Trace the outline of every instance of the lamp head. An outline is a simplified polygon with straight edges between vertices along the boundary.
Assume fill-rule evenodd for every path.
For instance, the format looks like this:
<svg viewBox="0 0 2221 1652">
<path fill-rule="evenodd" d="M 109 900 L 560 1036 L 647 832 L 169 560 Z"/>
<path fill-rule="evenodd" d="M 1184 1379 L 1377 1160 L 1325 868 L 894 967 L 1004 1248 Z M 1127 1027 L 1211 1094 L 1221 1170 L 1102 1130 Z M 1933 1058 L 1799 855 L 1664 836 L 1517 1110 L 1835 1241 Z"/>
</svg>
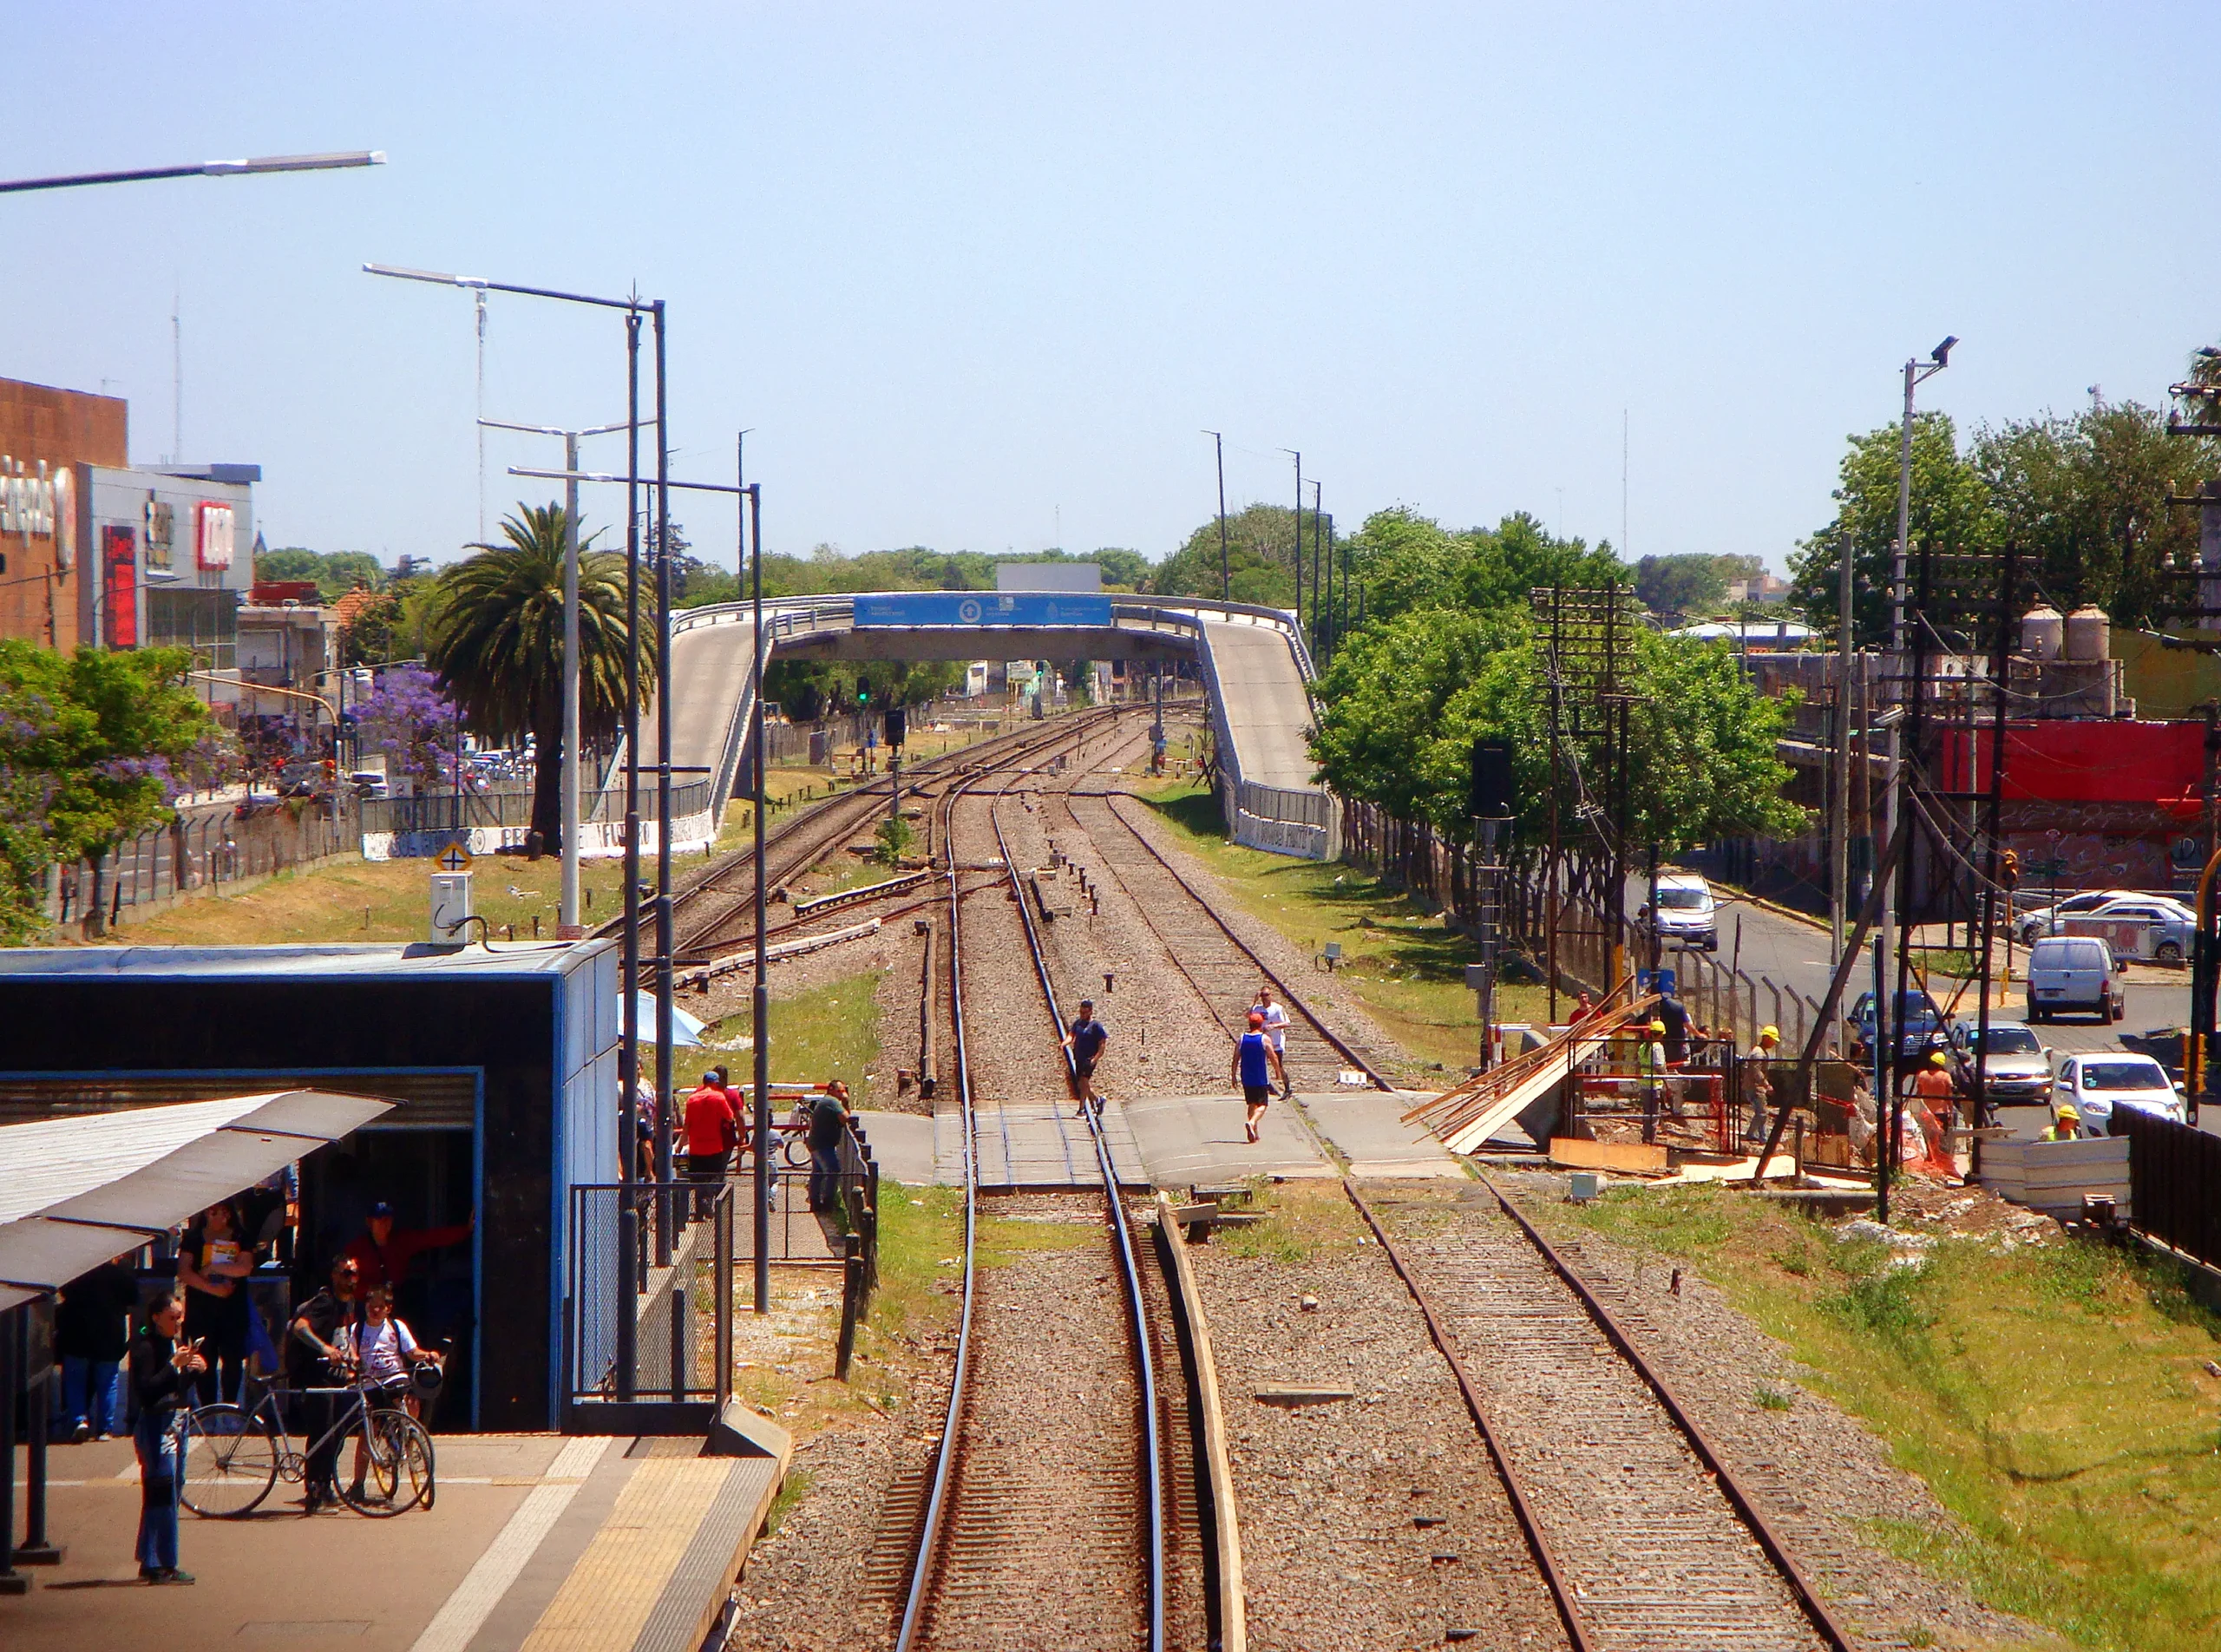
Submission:
<svg viewBox="0 0 2221 1652">
<path fill-rule="evenodd" d="M 1956 336 L 1947 336 L 1931 352 L 1931 359 L 1939 369 L 1948 366 L 1948 355 L 1958 341 Z"/>
</svg>

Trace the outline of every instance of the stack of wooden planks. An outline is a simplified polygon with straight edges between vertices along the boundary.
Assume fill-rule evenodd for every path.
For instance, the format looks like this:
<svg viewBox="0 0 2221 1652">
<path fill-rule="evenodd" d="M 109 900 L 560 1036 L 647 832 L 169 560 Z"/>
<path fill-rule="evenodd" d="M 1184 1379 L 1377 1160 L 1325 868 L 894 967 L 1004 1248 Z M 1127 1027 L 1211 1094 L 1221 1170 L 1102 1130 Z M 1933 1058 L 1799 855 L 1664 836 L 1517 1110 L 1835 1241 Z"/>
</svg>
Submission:
<svg viewBox="0 0 2221 1652">
<path fill-rule="evenodd" d="M 1618 1004 L 1610 997 L 1588 1018 L 1546 1042 L 1405 1111 L 1403 1121 L 1422 1123 L 1452 1152 L 1471 1152 L 1518 1117 L 1630 1025 L 1646 1020 L 1658 997 L 1648 994 Z"/>
</svg>

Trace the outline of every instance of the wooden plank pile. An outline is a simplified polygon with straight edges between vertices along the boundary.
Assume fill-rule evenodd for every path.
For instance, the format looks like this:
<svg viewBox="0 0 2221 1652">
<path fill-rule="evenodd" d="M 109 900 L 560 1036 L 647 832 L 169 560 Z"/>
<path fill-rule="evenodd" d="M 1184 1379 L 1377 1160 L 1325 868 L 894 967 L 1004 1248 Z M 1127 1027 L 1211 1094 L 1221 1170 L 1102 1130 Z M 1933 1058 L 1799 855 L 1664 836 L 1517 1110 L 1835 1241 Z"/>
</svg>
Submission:
<svg viewBox="0 0 2221 1652">
<path fill-rule="evenodd" d="M 1617 1005 L 1608 996 L 1593 1014 L 1536 1048 L 1527 1051 L 1403 1113 L 1403 1122 L 1420 1122 L 1452 1152 L 1471 1152 L 1514 1120 L 1630 1026 L 1646 1023 L 1657 995 L 1647 994 Z"/>
</svg>

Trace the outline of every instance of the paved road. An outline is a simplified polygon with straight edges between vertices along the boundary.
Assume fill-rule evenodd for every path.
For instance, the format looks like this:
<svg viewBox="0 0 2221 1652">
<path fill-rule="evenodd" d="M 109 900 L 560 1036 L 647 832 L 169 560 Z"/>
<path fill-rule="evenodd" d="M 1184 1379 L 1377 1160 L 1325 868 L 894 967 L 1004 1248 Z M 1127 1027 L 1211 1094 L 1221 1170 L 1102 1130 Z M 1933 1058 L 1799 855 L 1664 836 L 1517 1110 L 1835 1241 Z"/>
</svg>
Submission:
<svg viewBox="0 0 2221 1652">
<path fill-rule="evenodd" d="M 1315 786 L 1306 734 L 1313 718 L 1300 671 L 1289 642 L 1278 627 L 1212 622 L 1205 626 L 1213 664 L 1225 701 L 1224 711 L 1237 753 L 1242 777 L 1255 783 L 1292 790 L 1310 790 Z"/>
</svg>

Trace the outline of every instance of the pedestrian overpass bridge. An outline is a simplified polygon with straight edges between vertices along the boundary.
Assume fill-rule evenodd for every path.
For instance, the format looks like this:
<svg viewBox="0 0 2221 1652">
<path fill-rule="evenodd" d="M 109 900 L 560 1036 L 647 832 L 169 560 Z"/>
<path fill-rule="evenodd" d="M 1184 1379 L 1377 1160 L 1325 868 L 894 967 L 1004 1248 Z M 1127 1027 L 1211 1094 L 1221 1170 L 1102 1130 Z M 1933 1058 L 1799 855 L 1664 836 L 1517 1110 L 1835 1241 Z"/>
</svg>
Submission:
<svg viewBox="0 0 2221 1652">
<path fill-rule="evenodd" d="M 1200 666 L 1221 763 L 1221 802 L 1237 842 L 1312 859 L 1340 853 L 1339 810 L 1314 778 L 1307 752 L 1313 665 L 1294 620 L 1277 609 L 1197 600 L 1037 592 L 927 592 L 767 599 L 763 605 L 767 663 L 780 659 L 918 660 L 998 659 L 1190 661 Z M 749 720 L 753 633 L 751 604 L 711 604 L 672 615 L 672 764 L 708 773 L 711 817 L 741 775 Z M 642 717 L 642 752 L 658 750 L 653 706 Z M 693 836 L 684 823 L 673 822 L 674 841 Z"/>
</svg>

